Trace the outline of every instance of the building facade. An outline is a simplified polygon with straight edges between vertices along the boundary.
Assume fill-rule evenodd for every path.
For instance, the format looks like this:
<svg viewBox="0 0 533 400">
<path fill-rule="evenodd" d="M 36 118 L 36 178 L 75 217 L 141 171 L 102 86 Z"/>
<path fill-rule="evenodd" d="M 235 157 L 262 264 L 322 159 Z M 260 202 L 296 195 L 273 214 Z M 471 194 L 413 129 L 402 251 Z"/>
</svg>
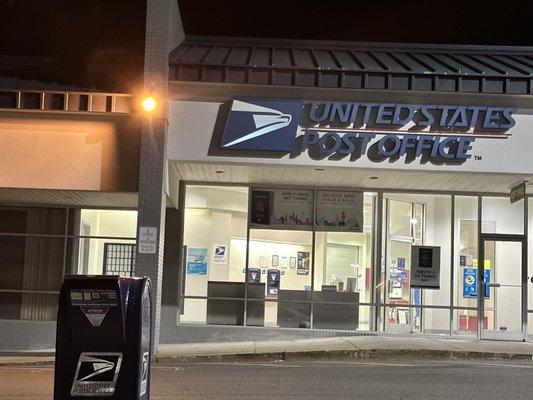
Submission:
<svg viewBox="0 0 533 400">
<path fill-rule="evenodd" d="M 64 155 L 27 147 L 40 138 L 30 138 L 24 152 L 52 158 L 57 167 L 50 170 L 48 160 L 39 168 L 67 175 L 53 184 L 32 163 L 15 167 L 1 180 L 4 227 L 0 231 L 7 262 L 18 268 L 18 276 L 2 268 L 2 348 L 29 348 L 53 346 L 54 306 L 63 273 L 148 275 L 154 284 L 155 327 L 159 344 L 308 336 L 402 334 L 460 336 L 523 341 L 533 338 L 533 241 L 527 231 L 533 222 L 533 201 L 526 188 L 533 177 L 530 132 L 533 128 L 533 48 L 376 44 L 196 37 L 184 36 L 175 2 L 152 1 L 148 10 L 145 90 L 160 100 L 161 107 L 151 115 L 99 113 L 92 132 L 68 125 L 62 130 L 73 143 L 75 159 L 69 164 Z M 58 110 L 23 111 L 19 108 L 5 111 L 1 124 L 13 158 L 20 160 L 20 134 L 8 120 L 16 115 L 20 124 L 32 123 L 38 114 L 47 116 L 37 136 L 61 131 L 50 119 L 62 118 L 81 125 L 87 113 Z M 139 129 L 130 153 L 124 150 L 118 128 L 111 133 L 113 147 L 100 138 L 107 118 L 122 118 Z M 92 137 L 98 145 L 95 158 L 85 154 Z"/>
<path fill-rule="evenodd" d="M 510 203 L 510 188 L 530 179 L 529 142 L 531 95 L 530 62 L 526 49 L 447 46 L 419 46 L 199 38 L 188 37 L 170 56 L 168 159 L 182 181 L 179 208 L 183 227 L 180 236 L 181 255 L 178 327 L 161 328 L 165 340 L 187 340 L 182 334 L 211 339 L 222 336 L 249 338 L 259 335 L 303 335 L 400 333 L 470 336 L 491 339 L 525 340 L 532 331 L 529 325 L 532 268 L 528 258 L 529 198 Z M 414 259 L 420 248 L 438 247 L 439 273 L 423 280 Z M 236 331 L 226 325 L 246 326 Z"/>
</svg>

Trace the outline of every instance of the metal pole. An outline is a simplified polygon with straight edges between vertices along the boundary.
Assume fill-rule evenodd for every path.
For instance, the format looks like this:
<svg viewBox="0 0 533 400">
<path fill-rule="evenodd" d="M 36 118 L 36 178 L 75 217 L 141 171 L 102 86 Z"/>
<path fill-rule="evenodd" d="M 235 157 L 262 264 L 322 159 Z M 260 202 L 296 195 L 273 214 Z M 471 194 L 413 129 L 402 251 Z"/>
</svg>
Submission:
<svg viewBox="0 0 533 400">
<path fill-rule="evenodd" d="M 311 293 L 310 316 L 310 329 L 313 329 L 314 321 L 314 289 L 315 291 L 314 283 L 314 279 L 316 264 L 315 266 L 316 236 L 316 203 L 317 190 L 313 189 L 313 220 L 312 241 L 311 264 L 312 265 L 311 272 Z M 323 258 L 323 264 L 324 260 Z M 324 268 L 324 263 L 323 267 Z"/>
<path fill-rule="evenodd" d="M 373 264 L 372 268 L 373 276 L 372 283 L 372 294 L 371 303 L 378 304 L 378 299 L 377 286 L 379 282 L 380 270 L 381 250 L 382 218 L 382 194 L 378 193 L 373 200 L 373 210 L 374 214 L 373 217 L 374 221 L 373 226 Z M 371 310 L 371 321 L 372 323 L 371 330 L 378 331 L 379 307 L 375 305 Z"/>
<path fill-rule="evenodd" d="M 454 303 L 455 281 L 454 282 L 455 248 L 455 195 L 451 195 L 451 220 L 450 257 L 450 320 L 450 337 L 453 333 L 454 315 L 454 311 L 453 307 Z"/>
<path fill-rule="evenodd" d="M 477 290 L 477 301 L 478 305 L 477 318 L 477 329 L 478 339 L 481 339 L 483 329 L 484 325 L 484 255 L 484 244 L 482 236 L 482 196 L 478 194 L 478 256 L 477 275 L 478 279 Z"/>
<path fill-rule="evenodd" d="M 245 281 L 244 302 L 244 308 L 243 325 L 247 327 L 247 318 L 248 286 L 249 262 L 250 233 L 250 223 L 251 217 L 250 213 L 252 212 L 252 197 L 253 189 L 250 187 L 248 190 L 248 207 L 247 220 L 246 243 L 245 266 L 245 278 L 244 276 Z"/>
<path fill-rule="evenodd" d="M 523 199 L 524 203 L 524 239 L 522 242 L 522 321 L 523 337 L 524 341 L 527 341 L 528 335 L 528 267 L 528 237 L 529 223 L 528 219 L 529 209 L 528 198 L 526 197 Z"/>
</svg>

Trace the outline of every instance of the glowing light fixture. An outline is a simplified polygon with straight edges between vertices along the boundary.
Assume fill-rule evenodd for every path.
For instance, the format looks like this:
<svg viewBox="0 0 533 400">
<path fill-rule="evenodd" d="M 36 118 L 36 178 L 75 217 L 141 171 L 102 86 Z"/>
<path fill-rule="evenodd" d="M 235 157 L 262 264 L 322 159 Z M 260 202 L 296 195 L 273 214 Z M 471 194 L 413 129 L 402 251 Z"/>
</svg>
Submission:
<svg viewBox="0 0 533 400">
<path fill-rule="evenodd" d="M 144 111 L 147 112 L 152 112 L 156 109 L 157 105 L 157 103 L 155 99 L 153 97 L 149 96 L 143 99 L 141 104 Z"/>
</svg>

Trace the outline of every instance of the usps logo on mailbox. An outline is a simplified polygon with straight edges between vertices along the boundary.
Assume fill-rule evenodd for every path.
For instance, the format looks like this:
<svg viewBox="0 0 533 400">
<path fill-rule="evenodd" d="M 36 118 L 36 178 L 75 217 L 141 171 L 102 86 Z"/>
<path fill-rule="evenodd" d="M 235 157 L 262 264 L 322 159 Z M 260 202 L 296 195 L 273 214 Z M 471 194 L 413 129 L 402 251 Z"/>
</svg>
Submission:
<svg viewBox="0 0 533 400">
<path fill-rule="evenodd" d="M 143 396 L 146 393 L 147 389 L 148 376 L 149 358 L 149 352 L 144 352 L 143 355 L 142 369 L 141 382 L 139 389 L 139 396 Z"/>
<path fill-rule="evenodd" d="M 111 396 L 114 394 L 117 381 L 121 366 L 123 355 L 122 353 L 101 353 L 85 352 L 80 354 L 76 371 L 71 390 L 71 396 Z"/>
</svg>

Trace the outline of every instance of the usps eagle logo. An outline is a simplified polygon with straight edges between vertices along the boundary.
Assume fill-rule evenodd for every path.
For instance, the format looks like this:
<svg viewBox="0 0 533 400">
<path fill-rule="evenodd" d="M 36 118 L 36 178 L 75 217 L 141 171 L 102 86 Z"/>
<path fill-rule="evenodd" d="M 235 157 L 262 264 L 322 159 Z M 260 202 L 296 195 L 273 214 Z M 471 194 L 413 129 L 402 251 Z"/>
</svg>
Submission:
<svg viewBox="0 0 533 400">
<path fill-rule="evenodd" d="M 220 145 L 222 149 L 258 151 L 290 152 L 293 147 L 302 108 L 302 101 L 274 100 L 260 100 L 236 99 L 232 102 Z"/>
<path fill-rule="evenodd" d="M 122 353 L 108 352 L 97 353 L 89 352 L 85 352 L 80 354 L 71 390 L 71 396 L 112 396 L 115 391 L 117 381 L 121 366 L 123 355 Z"/>
</svg>

